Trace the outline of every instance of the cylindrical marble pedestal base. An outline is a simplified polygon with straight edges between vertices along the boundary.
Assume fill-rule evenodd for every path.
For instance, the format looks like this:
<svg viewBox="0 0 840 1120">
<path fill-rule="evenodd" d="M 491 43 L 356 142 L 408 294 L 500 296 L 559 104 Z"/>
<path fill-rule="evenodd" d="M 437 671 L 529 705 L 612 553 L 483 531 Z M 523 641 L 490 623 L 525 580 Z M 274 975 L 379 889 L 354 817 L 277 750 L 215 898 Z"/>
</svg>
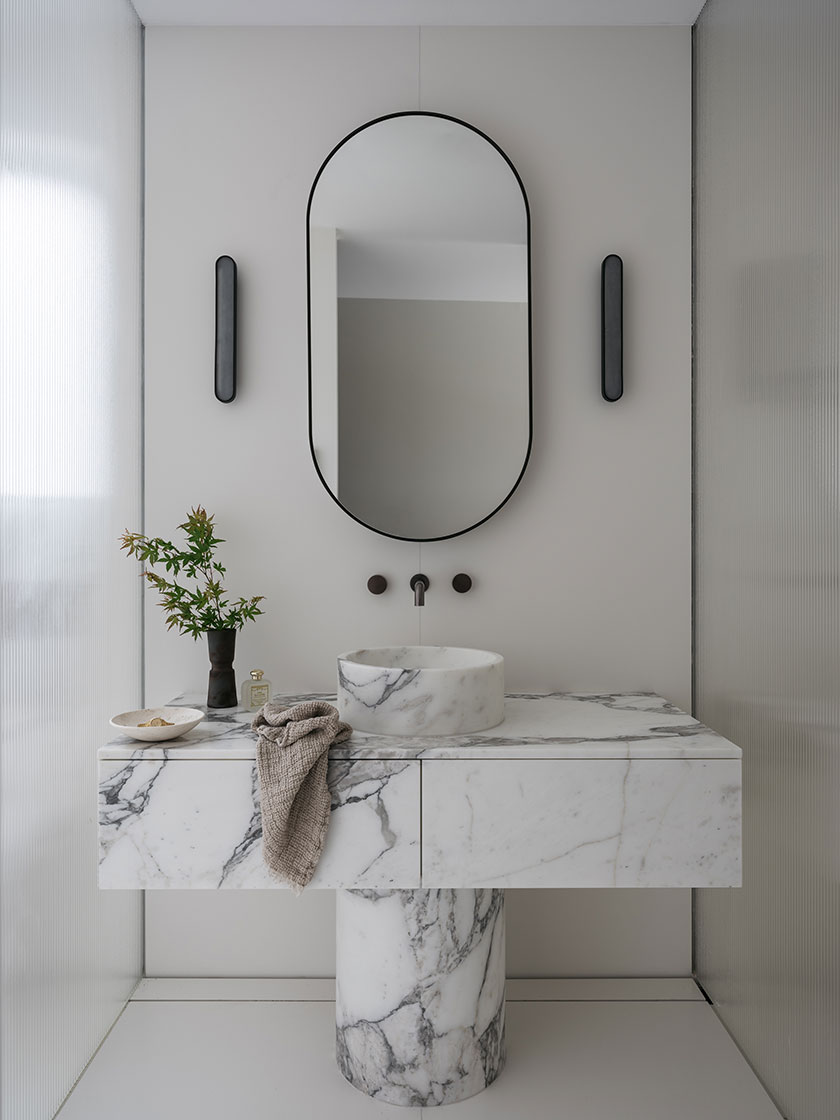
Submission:
<svg viewBox="0 0 840 1120">
<path fill-rule="evenodd" d="M 431 1106 L 459 1101 L 480 1092 L 496 1078 L 504 1063 L 504 990 L 505 970 L 504 893 L 500 889 L 337 891 L 337 969 L 336 1017 L 337 1061 L 342 1074 L 358 1089 L 377 1099 L 405 1106 Z"/>
</svg>

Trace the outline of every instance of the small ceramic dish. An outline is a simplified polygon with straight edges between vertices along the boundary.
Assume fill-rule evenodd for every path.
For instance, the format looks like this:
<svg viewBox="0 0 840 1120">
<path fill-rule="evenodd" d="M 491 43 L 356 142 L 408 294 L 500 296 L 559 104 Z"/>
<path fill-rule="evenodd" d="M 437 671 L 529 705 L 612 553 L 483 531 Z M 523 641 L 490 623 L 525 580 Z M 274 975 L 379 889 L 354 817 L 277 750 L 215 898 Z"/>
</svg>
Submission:
<svg viewBox="0 0 840 1120">
<path fill-rule="evenodd" d="M 185 707 L 169 706 L 157 708 L 136 710 L 122 713 L 113 717 L 109 722 L 114 729 L 141 741 L 158 742 L 175 738 L 189 731 L 205 718 L 204 712 L 198 709 Z M 164 719 L 172 726 L 138 726 L 157 717 Z"/>
</svg>

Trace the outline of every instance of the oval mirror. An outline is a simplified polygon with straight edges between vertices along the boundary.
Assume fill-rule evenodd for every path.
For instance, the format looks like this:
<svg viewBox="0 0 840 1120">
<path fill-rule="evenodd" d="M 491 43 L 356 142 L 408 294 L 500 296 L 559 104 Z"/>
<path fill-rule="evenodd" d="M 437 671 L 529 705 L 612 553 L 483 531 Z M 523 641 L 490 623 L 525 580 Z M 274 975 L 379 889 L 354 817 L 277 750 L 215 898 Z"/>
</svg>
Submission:
<svg viewBox="0 0 840 1120">
<path fill-rule="evenodd" d="M 506 155 L 479 130 L 448 116 L 411 111 L 381 118 L 356 129 L 333 150 L 318 172 L 310 194 L 307 219 L 310 398 L 310 440 L 316 468 L 329 492 L 348 514 L 375 531 L 396 538 L 423 541 L 444 539 L 464 533 L 491 517 L 512 495 L 525 469 L 531 446 L 530 273 L 529 210 L 522 182 Z"/>
</svg>

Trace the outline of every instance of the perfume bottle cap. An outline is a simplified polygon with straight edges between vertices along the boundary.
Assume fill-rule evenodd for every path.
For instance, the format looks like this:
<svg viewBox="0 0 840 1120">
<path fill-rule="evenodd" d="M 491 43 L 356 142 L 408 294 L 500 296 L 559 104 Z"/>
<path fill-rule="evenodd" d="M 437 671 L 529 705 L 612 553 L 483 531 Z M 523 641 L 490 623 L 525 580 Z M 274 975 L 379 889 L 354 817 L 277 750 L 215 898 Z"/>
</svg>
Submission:
<svg viewBox="0 0 840 1120">
<path fill-rule="evenodd" d="M 263 679 L 263 670 L 251 670 L 250 673 L 251 678 L 256 681 Z"/>
</svg>

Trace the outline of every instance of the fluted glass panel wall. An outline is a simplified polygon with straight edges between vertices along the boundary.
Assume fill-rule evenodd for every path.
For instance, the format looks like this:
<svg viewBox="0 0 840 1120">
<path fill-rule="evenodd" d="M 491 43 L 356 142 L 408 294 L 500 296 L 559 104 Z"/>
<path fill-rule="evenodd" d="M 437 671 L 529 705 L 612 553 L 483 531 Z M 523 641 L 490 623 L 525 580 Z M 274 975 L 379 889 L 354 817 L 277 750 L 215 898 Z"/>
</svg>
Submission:
<svg viewBox="0 0 840 1120">
<path fill-rule="evenodd" d="M 695 31 L 696 161 L 696 714 L 744 748 L 744 885 L 740 891 L 698 891 L 695 900 L 695 968 L 727 1026 L 788 1120 L 836 1120 L 840 1113 L 840 560 L 840 5 L 836 0 L 709 0 Z"/>
<path fill-rule="evenodd" d="M 116 538 L 122 528 L 139 524 L 141 509 L 141 28 L 129 0 L 0 0 L 0 581 L 2 589 L 2 662 L 0 669 L 0 964 L 2 968 L 0 1110 L 3 1120 L 49 1120 L 115 1018 L 141 972 L 141 903 L 137 893 L 99 893 L 96 881 L 95 750 L 108 734 L 108 714 L 136 706 L 141 696 L 141 603 L 136 571 L 119 555 Z"/>
</svg>

